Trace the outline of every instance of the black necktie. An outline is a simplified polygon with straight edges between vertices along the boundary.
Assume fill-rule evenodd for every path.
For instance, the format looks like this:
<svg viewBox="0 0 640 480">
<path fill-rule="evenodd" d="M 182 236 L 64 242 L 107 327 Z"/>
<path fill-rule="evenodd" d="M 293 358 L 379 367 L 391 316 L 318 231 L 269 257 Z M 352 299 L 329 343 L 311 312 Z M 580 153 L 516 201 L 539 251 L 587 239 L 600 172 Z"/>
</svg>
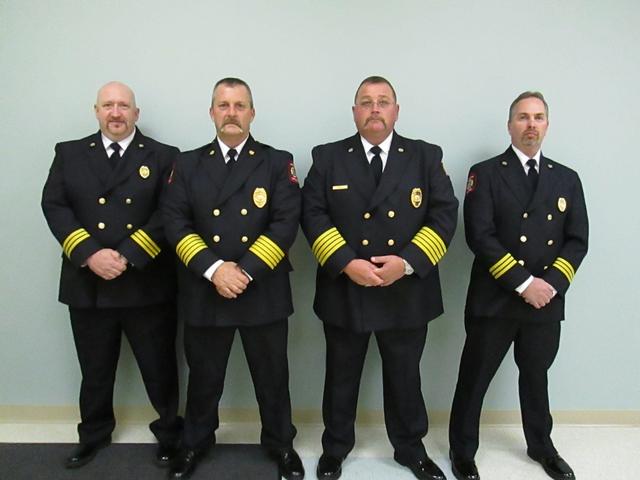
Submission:
<svg viewBox="0 0 640 480">
<path fill-rule="evenodd" d="M 237 151 L 233 148 L 228 150 L 228 155 L 229 159 L 227 163 L 227 167 L 228 171 L 231 171 L 236 162 Z"/>
<path fill-rule="evenodd" d="M 381 148 L 378 146 L 373 146 L 369 151 L 374 154 L 371 160 L 370 164 L 375 181 L 377 186 L 379 184 L 382 174 L 382 160 L 380 156 Z"/>
<path fill-rule="evenodd" d="M 537 163 L 535 159 L 529 159 L 526 163 L 529 168 L 527 174 L 527 176 L 531 190 L 532 196 L 537 187 L 538 179 L 539 175 L 536 169 L 536 165 Z"/>
<path fill-rule="evenodd" d="M 121 146 L 117 143 L 115 142 L 110 145 L 110 149 L 114 149 L 112 154 L 109 158 L 109 162 L 112 169 L 116 168 L 121 158 L 120 154 Z"/>
</svg>

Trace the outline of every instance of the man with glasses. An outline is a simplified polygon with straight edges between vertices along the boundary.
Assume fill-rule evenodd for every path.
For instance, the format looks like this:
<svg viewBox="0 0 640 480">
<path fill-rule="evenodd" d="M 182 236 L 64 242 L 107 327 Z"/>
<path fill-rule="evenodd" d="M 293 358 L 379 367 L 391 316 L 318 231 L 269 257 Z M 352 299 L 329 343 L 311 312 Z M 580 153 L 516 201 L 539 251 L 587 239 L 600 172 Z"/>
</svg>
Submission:
<svg viewBox="0 0 640 480">
<path fill-rule="evenodd" d="M 394 89 L 385 78 L 374 76 L 364 79 L 357 90 L 352 111 L 358 133 L 341 141 L 315 147 L 312 152 L 313 162 L 303 188 L 303 229 L 318 263 L 314 311 L 323 322 L 327 351 L 323 408 L 324 432 L 322 438 L 323 451 L 316 472 L 319 479 L 336 479 L 341 476 L 342 463 L 355 444 L 354 424 L 360 379 L 370 337 L 375 336 L 382 359 L 385 421 L 396 462 L 408 467 L 418 479 L 441 480 L 445 475 L 428 457 L 422 442 L 428 428 L 427 414 L 421 390 L 420 362 L 426 339 L 428 322 L 443 312 L 438 266 L 455 231 L 458 205 L 450 180 L 443 167 L 441 147 L 421 141 L 402 137 L 393 131 L 399 111 Z"/>
</svg>

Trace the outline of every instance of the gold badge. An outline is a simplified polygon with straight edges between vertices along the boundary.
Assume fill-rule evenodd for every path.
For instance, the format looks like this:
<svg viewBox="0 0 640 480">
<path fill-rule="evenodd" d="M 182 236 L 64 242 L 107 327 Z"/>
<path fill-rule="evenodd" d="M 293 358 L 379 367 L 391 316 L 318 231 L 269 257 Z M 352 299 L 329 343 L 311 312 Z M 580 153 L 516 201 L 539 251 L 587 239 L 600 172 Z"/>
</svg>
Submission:
<svg viewBox="0 0 640 480">
<path fill-rule="evenodd" d="M 422 190 L 419 188 L 414 188 L 411 193 L 411 198 L 410 196 L 411 204 L 412 204 L 414 208 L 418 208 L 421 206 L 422 202 Z"/>
<path fill-rule="evenodd" d="M 139 174 L 141 178 L 146 179 L 150 176 L 150 170 L 148 166 L 144 165 L 142 165 L 139 169 Z"/>
<path fill-rule="evenodd" d="M 263 188 L 256 188 L 253 193 L 253 200 L 254 204 L 259 208 L 263 208 L 266 205 L 267 201 L 267 193 L 265 189 Z"/>
<path fill-rule="evenodd" d="M 559 197 L 558 200 L 557 206 L 559 211 L 561 212 L 565 212 L 567 205 L 566 199 L 563 197 Z"/>
</svg>

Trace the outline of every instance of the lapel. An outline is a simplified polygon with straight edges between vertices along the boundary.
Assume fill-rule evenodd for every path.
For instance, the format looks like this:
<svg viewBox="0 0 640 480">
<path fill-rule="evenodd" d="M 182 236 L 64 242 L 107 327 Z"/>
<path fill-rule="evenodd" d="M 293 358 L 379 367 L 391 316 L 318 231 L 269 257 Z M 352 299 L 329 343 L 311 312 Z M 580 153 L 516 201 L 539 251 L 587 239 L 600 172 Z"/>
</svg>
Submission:
<svg viewBox="0 0 640 480">
<path fill-rule="evenodd" d="M 349 184 L 354 185 L 356 190 L 366 199 L 372 198 L 376 188 L 375 181 L 360 138 L 360 136 L 357 132 L 355 135 L 344 140 L 343 143 L 345 157 L 342 165 L 343 165 L 349 179 Z"/>
<path fill-rule="evenodd" d="M 88 162 L 89 170 L 98 177 L 103 187 L 106 186 L 113 172 L 109 163 L 109 160 L 103 145 L 100 130 L 97 133 L 87 139 L 86 151 Z"/>
<path fill-rule="evenodd" d="M 200 163 L 205 173 L 210 179 L 215 186 L 215 191 L 218 192 L 222 189 L 227 173 L 227 169 L 217 139 L 213 139 L 215 140 L 210 144 L 202 147 Z"/>
<path fill-rule="evenodd" d="M 218 196 L 216 203 L 222 204 L 234 193 L 243 186 L 251 174 L 264 160 L 266 154 L 259 143 L 255 141 L 251 135 L 250 135 L 238 157 L 237 162 L 227 177 Z"/>
<path fill-rule="evenodd" d="M 394 131 L 391 144 L 386 163 L 380 182 L 374 194 L 368 207 L 368 210 L 372 210 L 376 207 L 387 197 L 395 191 L 396 187 L 412 158 L 413 158 L 408 151 L 405 140 Z"/>
<path fill-rule="evenodd" d="M 500 174 L 503 178 L 515 197 L 524 208 L 528 207 L 530 198 L 530 188 L 527 182 L 527 178 L 521 163 L 510 145 L 505 152 L 498 158 L 499 165 L 497 167 Z"/>
<path fill-rule="evenodd" d="M 152 166 L 148 165 L 145 160 L 151 152 L 151 146 L 147 144 L 147 138 L 141 133 L 139 129 L 136 129 L 136 133 L 132 141 L 115 168 L 110 172 L 112 173 L 107 182 L 106 187 L 109 191 L 123 182 L 136 172 L 141 172 L 143 166 L 146 166 L 148 171 Z M 157 174 L 160 172 L 149 172 L 152 174 Z"/>
<path fill-rule="evenodd" d="M 528 208 L 528 210 L 533 211 L 543 203 L 545 199 L 549 197 L 555 183 L 554 166 L 553 162 L 548 159 L 541 154 L 540 160 L 538 185 Z"/>
</svg>

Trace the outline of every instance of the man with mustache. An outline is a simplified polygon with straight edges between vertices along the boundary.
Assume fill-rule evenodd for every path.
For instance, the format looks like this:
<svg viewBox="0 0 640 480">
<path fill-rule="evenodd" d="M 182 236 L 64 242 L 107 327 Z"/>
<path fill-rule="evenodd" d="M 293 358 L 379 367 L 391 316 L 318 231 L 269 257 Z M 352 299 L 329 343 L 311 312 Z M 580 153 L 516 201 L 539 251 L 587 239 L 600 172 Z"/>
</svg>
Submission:
<svg viewBox="0 0 640 480">
<path fill-rule="evenodd" d="M 101 131 L 80 140 L 59 143 L 55 148 L 55 156 L 42 194 L 42 208 L 50 228 L 63 250 L 59 300 L 69 306 L 72 330 L 81 370 L 79 445 L 66 460 L 66 468 L 79 468 L 91 461 L 99 449 L 109 444 L 114 426 L 113 391 L 122 333 L 126 336 L 139 366 L 148 396 L 159 417 L 149 425 L 159 442 L 155 461 L 165 467 L 175 452 L 183 420 L 177 416 L 178 400 L 178 384 L 175 346 L 176 326 L 174 257 L 166 244 L 158 202 L 178 150 L 143 135 L 136 125 L 139 115 L 134 94 L 129 87 L 119 82 L 110 82 L 99 89 L 94 109 Z"/>
<path fill-rule="evenodd" d="M 521 410 L 528 455 L 541 464 L 548 475 L 555 480 L 575 478 L 572 469 L 558 454 L 551 439 L 552 422 L 547 387 L 547 373 L 558 351 L 560 335 L 560 323 L 564 318 L 565 295 L 587 251 L 588 241 L 588 219 L 581 183 L 576 172 L 541 154 L 541 146 L 548 127 L 548 105 L 540 92 L 524 92 L 513 101 L 509 111 L 508 128 L 512 144 L 503 154 L 470 167 L 464 206 L 464 218 L 467 243 L 475 255 L 468 291 L 465 313 L 466 337 L 450 419 L 450 455 L 454 474 L 458 480 L 476 480 L 480 478 L 474 459 L 479 443 L 479 421 L 483 399 L 490 382 L 512 343 L 519 372 L 519 389 Z"/>
<path fill-rule="evenodd" d="M 323 408 L 324 432 L 322 438 L 323 452 L 317 467 L 318 479 L 337 479 L 341 475 L 342 463 L 355 444 L 354 426 L 360 379 L 370 337 L 374 334 L 382 359 L 385 421 L 395 460 L 409 468 L 418 479 L 442 480 L 445 475 L 428 456 L 422 442 L 428 428 L 427 413 L 421 390 L 420 361 L 425 344 L 428 323 L 443 312 L 438 266 L 456 229 L 458 203 L 442 163 L 442 150 L 435 145 L 402 137 L 394 131 L 399 111 L 395 91 L 387 79 L 373 75 L 362 81 L 357 90 L 352 111 L 358 133 L 343 140 L 315 147 L 312 152 L 313 162 L 303 188 L 303 229 L 318 263 L 314 311 L 323 323 L 327 350 Z"/>
<path fill-rule="evenodd" d="M 281 476 L 289 479 L 303 479 L 304 471 L 300 458 L 292 447 L 296 431 L 292 423 L 287 352 L 288 316 L 293 312 L 289 275 L 292 268 L 286 253 L 296 237 L 300 211 L 300 192 L 291 154 L 255 141 L 248 131 L 255 115 L 251 90 L 245 81 L 235 78 L 225 78 L 215 83 L 210 110 L 217 137 L 208 144 L 179 156 L 169 184 L 164 210 L 166 232 L 179 257 L 179 314 L 185 323 L 184 338 L 186 356 L 190 371 L 182 449 L 170 471 L 169 478 L 188 478 L 202 457 L 215 443 L 215 432 L 219 425 L 218 405 L 222 395 L 227 363 L 235 332 L 239 333 L 252 377 L 262 423 L 261 443 L 277 460 Z"/>
</svg>

